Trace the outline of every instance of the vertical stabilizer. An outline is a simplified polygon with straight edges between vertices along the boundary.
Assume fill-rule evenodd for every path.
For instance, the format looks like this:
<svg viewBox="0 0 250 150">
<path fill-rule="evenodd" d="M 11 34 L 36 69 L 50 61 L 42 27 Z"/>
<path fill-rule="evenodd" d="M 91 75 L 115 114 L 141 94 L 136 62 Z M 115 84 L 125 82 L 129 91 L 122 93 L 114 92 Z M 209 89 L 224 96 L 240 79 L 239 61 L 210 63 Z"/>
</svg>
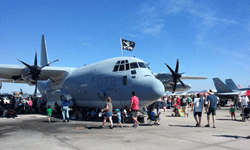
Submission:
<svg viewBox="0 0 250 150">
<path fill-rule="evenodd" d="M 218 93 L 222 93 L 233 92 L 230 88 L 225 85 L 219 78 L 213 78 L 213 81 L 215 86 Z"/>
<path fill-rule="evenodd" d="M 42 35 L 41 44 L 41 64 L 39 65 L 43 66 L 49 64 L 49 61 L 47 51 L 45 39 L 44 35 Z"/>
<path fill-rule="evenodd" d="M 235 83 L 234 83 L 232 79 L 227 79 L 225 80 L 226 86 L 227 86 L 232 90 L 238 90 L 238 88 Z"/>
</svg>

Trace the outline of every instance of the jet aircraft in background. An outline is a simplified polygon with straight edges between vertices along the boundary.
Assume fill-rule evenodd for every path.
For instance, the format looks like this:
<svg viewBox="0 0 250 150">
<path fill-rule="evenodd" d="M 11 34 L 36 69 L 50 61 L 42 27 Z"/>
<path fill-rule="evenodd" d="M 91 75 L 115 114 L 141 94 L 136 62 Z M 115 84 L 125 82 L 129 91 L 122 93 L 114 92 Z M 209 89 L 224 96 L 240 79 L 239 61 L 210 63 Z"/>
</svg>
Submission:
<svg viewBox="0 0 250 150">
<path fill-rule="evenodd" d="M 232 79 L 227 79 L 225 80 L 226 86 L 228 86 L 231 90 L 235 91 L 234 90 L 238 91 L 236 90 L 242 91 L 246 90 L 250 90 L 249 86 L 248 88 L 241 88 L 240 84 L 239 86 L 238 84 L 238 88 Z"/>
<path fill-rule="evenodd" d="M 50 63 L 49 62 L 44 34 L 42 35 L 41 48 L 41 62 L 39 67 L 37 64 L 37 54 L 35 54 L 35 58 L 34 65 L 30 65 L 18 59 L 23 65 L 0 65 L 0 77 L 2 82 L 26 83 L 30 85 L 35 85 L 35 95 L 38 89 L 47 102 L 47 105 L 51 105 L 54 110 L 56 104 L 60 106 L 61 102 L 60 96 L 66 95 L 73 98 L 74 103 L 81 107 L 85 106 L 95 108 L 102 108 L 105 103 L 105 98 L 110 95 L 114 108 L 122 108 L 125 106 L 129 106 L 132 91 L 135 91 L 140 100 L 140 108 L 146 107 L 164 95 L 165 91 L 185 91 L 191 88 L 190 84 L 181 82 L 181 79 L 207 79 L 203 77 L 195 77 L 183 76 L 178 73 L 179 65 L 178 59 L 175 71 L 174 71 L 166 64 L 169 69 L 170 69 L 171 73 L 163 73 L 153 74 L 144 61 L 138 58 L 132 57 L 120 57 L 112 58 L 78 68 L 66 67 L 53 67 L 49 65 L 57 60 Z"/>
<path fill-rule="evenodd" d="M 245 90 L 249 90 L 250 88 L 243 88 L 239 89 L 235 84 L 232 79 L 227 79 L 225 80 L 226 84 L 222 82 L 219 78 L 213 78 L 213 81 L 216 88 L 217 92 L 215 92 L 215 95 L 227 97 L 230 97 L 238 95 L 243 91 Z"/>
</svg>

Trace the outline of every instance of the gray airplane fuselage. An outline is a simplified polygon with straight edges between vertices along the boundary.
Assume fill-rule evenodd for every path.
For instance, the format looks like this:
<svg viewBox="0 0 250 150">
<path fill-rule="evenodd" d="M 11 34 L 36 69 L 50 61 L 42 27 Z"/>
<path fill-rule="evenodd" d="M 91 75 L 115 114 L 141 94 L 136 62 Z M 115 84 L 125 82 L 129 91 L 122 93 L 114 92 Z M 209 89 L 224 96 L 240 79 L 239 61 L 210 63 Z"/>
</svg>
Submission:
<svg viewBox="0 0 250 150">
<path fill-rule="evenodd" d="M 69 71 L 68 75 L 62 80 L 57 83 L 52 82 L 51 80 L 45 81 L 38 81 L 38 88 L 40 92 L 47 101 L 53 103 L 55 102 L 60 103 L 60 95 L 65 94 L 65 91 L 71 95 L 79 106 L 86 107 L 100 108 L 104 107 L 105 103 L 105 97 L 111 97 L 114 108 L 122 108 L 125 106 L 129 106 L 130 102 L 131 96 L 132 91 L 136 92 L 137 95 L 140 100 L 139 104 L 140 108 L 145 107 L 152 103 L 164 95 L 165 90 L 162 82 L 155 77 L 150 70 L 143 61 L 137 58 L 131 57 L 116 57 L 99 62 L 79 68 Z"/>
</svg>

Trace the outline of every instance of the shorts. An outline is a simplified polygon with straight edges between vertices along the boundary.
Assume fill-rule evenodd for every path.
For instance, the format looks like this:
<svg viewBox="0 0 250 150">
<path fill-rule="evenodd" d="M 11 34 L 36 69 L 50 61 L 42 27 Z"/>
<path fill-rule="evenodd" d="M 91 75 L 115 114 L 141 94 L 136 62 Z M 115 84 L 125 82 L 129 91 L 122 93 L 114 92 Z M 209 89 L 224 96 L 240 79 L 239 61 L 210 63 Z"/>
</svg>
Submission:
<svg viewBox="0 0 250 150">
<path fill-rule="evenodd" d="M 51 118 L 51 115 L 48 115 L 48 118 Z"/>
<path fill-rule="evenodd" d="M 231 112 L 231 116 L 234 116 L 235 114 L 235 112 Z"/>
<path fill-rule="evenodd" d="M 214 108 L 209 107 L 209 112 L 208 110 L 207 115 L 210 115 L 211 112 L 213 117 L 214 116 L 216 115 L 216 109 Z"/>
<path fill-rule="evenodd" d="M 118 122 L 121 122 L 121 113 L 120 112 L 116 114 L 118 119 Z"/>
<path fill-rule="evenodd" d="M 197 116 L 197 114 L 199 118 L 200 117 L 202 116 L 202 112 L 195 112 L 194 116 Z"/>
<path fill-rule="evenodd" d="M 131 113 L 132 117 L 138 117 L 138 110 L 132 110 Z"/>
<path fill-rule="evenodd" d="M 112 117 L 113 113 L 114 112 L 105 112 L 104 117 L 108 117 L 106 118 Z"/>
<path fill-rule="evenodd" d="M 208 107 L 208 104 L 204 104 L 204 107 Z"/>
<path fill-rule="evenodd" d="M 182 105 L 183 107 L 188 105 L 186 104 L 188 103 L 181 103 L 181 107 Z"/>
</svg>

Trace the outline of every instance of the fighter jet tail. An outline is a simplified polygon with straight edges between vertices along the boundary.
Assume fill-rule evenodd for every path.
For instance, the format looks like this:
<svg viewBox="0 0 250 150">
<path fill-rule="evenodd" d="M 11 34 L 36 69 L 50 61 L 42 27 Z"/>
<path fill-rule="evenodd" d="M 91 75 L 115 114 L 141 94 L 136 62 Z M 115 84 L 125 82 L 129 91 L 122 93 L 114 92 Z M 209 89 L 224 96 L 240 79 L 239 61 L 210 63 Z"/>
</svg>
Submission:
<svg viewBox="0 0 250 150">
<path fill-rule="evenodd" d="M 43 35 L 42 34 L 41 45 L 41 61 L 40 65 L 43 66 L 48 65 L 49 64 L 49 60 L 47 52 L 46 44 L 45 40 L 45 36 Z"/>
<path fill-rule="evenodd" d="M 232 90 L 238 90 L 238 88 L 235 83 L 234 83 L 232 79 L 226 79 L 225 82 L 226 82 L 226 86 L 230 88 Z"/>
<path fill-rule="evenodd" d="M 218 93 L 222 93 L 233 92 L 230 88 L 225 85 L 219 78 L 213 78 L 213 81 L 215 86 Z"/>
</svg>

